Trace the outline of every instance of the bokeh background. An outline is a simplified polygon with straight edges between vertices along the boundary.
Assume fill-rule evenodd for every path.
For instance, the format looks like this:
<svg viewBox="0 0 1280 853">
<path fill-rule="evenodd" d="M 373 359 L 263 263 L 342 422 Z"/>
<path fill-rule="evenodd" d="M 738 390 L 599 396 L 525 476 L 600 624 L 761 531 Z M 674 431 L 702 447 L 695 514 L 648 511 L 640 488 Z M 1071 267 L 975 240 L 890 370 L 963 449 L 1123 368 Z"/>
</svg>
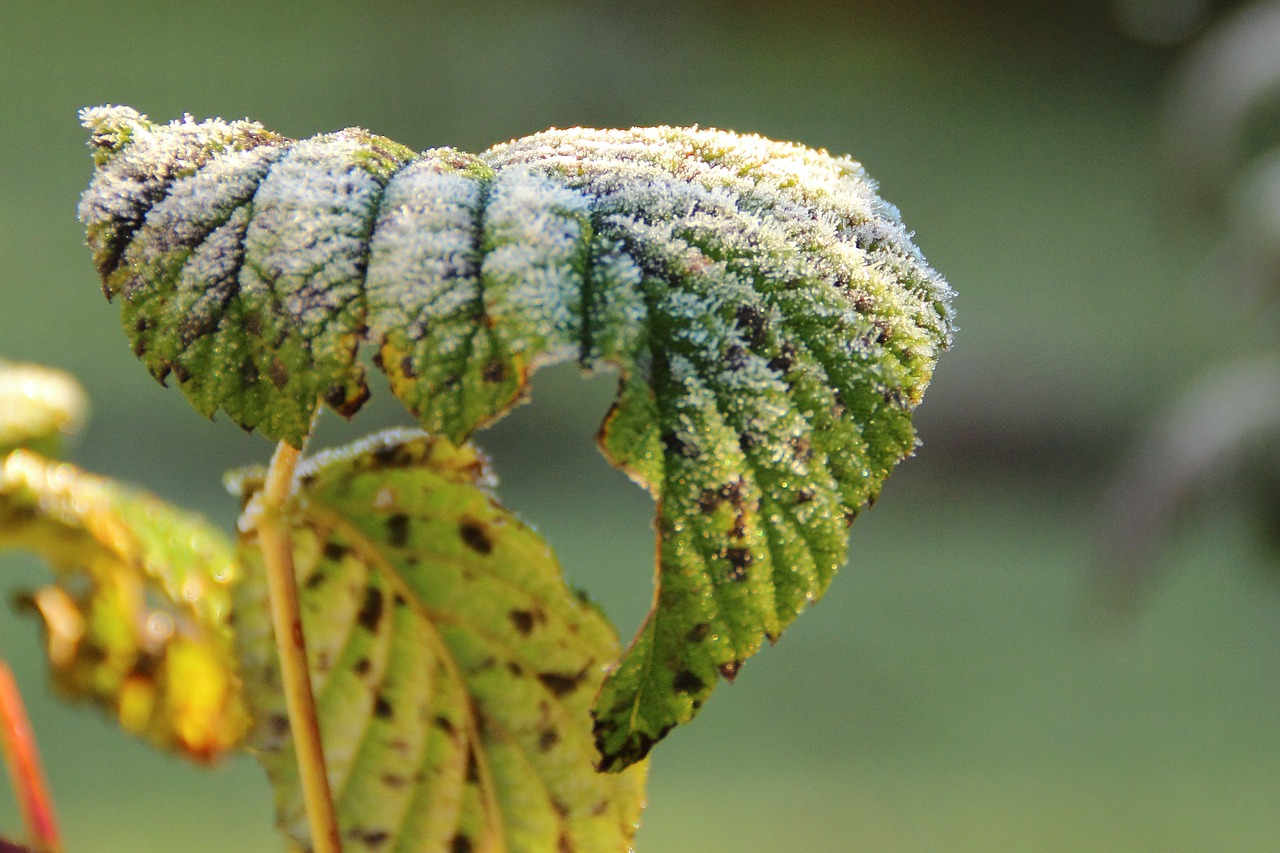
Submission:
<svg viewBox="0 0 1280 853">
<path fill-rule="evenodd" d="M 53 364 L 81 378 L 95 409 L 72 457 L 88 469 L 131 480 L 231 525 L 236 509 L 219 484 L 224 469 L 267 459 L 269 444 L 222 421 L 208 425 L 134 363 L 112 307 L 103 302 L 73 210 L 91 169 L 76 109 L 102 103 L 128 103 L 156 118 L 249 116 L 294 137 L 358 124 L 420 149 L 445 144 L 472 150 L 551 126 L 700 124 L 794 140 L 860 158 L 958 292 L 960 332 L 917 416 L 924 447 L 891 478 L 881 501 L 853 527 L 850 564 L 824 599 L 655 753 L 641 853 L 819 851 L 1255 851 L 1280 850 L 1280 588 L 1251 504 L 1229 485 L 1210 494 L 1153 557 L 1162 572 L 1120 619 L 1097 582 L 1104 497 L 1127 449 L 1186 383 L 1215 363 L 1275 347 L 1265 274 L 1230 261 L 1242 221 L 1223 189 L 1245 180 L 1250 153 L 1265 149 L 1267 122 L 1209 121 L 1213 172 L 1171 141 L 1191 58 L 1241 14 L 1241 4 L 1198 0 L 962 0 L 606 2 L 602 0 L 318 0 L 197 3 L 3 0 L 0 12 L 0 357 Z M 67 707 L 48 693 L 35 624 L 0 612 L 0 647 L 24 684 L 71 851 L 276 851 L 268 785 L 248 758 L 206 772 L 151 752 L 93 709 Z M 592 592 L 629 637 L 650 600 L 651 503 L 597 454 L 591 440 L 613 392 L 612 380 L 561 369 L 538 375 L 533 401 L 478 438 L 495 459 L 504 498 L 553 542 L 572 580 Z M 404 420 L 383 392 L 353 425 L 323 421 L 321 445 Z M 0 554 L 5 590 L 37 585 L 47 570 L 25 555 Z M 0 832 L 19 833 L 13 800 L 0 795 Z"/>
</svg>

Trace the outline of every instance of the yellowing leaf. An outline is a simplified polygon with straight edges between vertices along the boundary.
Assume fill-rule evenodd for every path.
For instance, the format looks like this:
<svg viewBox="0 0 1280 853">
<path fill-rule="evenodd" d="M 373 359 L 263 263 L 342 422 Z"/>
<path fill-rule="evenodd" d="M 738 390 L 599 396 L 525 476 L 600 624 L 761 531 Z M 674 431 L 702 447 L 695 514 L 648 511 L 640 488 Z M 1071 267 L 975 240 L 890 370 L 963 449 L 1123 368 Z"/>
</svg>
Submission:
<svg viewBox="0 0 1280 853">
<path fill-rule="evenodd" d="M 227 621 L 235 572 L 230 544 L 199 517 L 173 509 L 158 500 L 24 450 L 13 451 L 0 466 L 0 547 L 21 547 L 43 555 L 57 572 L 56 582 L 29 595 L 26 601 L 43 618 L 54 682 L 70 698 L 91 700 L 105 707 L 126 729 L 199 762 L 214 759 L 236 746 L 249 725 L 237 677 Z"/>
<path fill-rule="evenodd" d="M 306 462 L 290 511 L 305 633 L 330 779 L 346 851 L 484 851 L 594 853 L 629 850 L 642 807 L 644 766 L 617 775 L 597 773 L 589 709 L 607 666 L 618 654 L 617 638 L 603 616 L 567 587 L 547 544 L 500 506 L 489 492 L 486 464 L 473 448 L 416 433 L 391 433 Z M 260 576 L 253 569 L 238 593 L 237 640 L 257 727 L 252 741 L 276 786 L 281 827 L 301 845 L 307 832 Z M 243 561 L 251 570 L 261 564 L 254 530 L 242 539 Z"/>
<path fill-rule="evenodd" d="M 84 421 L 87 405 L 83 392 L 75 379 L 60 371 L 41 366 L 0 361 L 0 458 L 14 448 L 25 447 L 50 455 L 56 450 L 62 438 L 78 431 Z"/>
</svg>

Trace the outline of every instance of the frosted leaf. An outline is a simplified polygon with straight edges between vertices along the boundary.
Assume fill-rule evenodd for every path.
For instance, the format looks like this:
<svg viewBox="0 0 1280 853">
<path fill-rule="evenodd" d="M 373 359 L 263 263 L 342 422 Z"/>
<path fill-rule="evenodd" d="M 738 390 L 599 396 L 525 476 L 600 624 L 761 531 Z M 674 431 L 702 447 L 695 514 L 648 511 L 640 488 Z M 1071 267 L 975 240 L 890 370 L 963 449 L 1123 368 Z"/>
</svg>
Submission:
<svg viewBox="0 0 1280 853">
<path fill-rule="evenodd" d="M 656 607 L 600 694 L 595 710 L 602 767 L 616 769 L 639 758 L 672 726 L 692 718 L 714 688 L 823 592 L 845 555 L 847 524 L 877 495 L 886 475 L 917 444 L 910 419 L 952 334 L 951 291 L 915 248 L 894 207 L 881 200 L 859 163 L 793 144 L 703 129 L 551 130 L 472 155 L 445 148 L 417 154 L 356 129 L 294 143 L 245 123 L 153 125 L 131 111 L 105 107 L 85 114 L 98 148 L 98 171 L 80 205 L 109 293 L 124 293 L 126 329 L 155 376 L 174 376 L 202 413 L 224 410 L 240 425 L 300 445 L 317 398 L 350 415 L 367 392 L 356 350 L 367 342 L 396 395 L 425 426 L 458 442 L 522 399 L 530 372 L 545 364 L 570 360 L 586 371 L 617 370 L 620 394 L 598 438 L 607 456 L 658 499 L 659 567 Z M 213 168 L 223 176 L 186 229 L 162 213 L 168 196 Z"/>
</svg>

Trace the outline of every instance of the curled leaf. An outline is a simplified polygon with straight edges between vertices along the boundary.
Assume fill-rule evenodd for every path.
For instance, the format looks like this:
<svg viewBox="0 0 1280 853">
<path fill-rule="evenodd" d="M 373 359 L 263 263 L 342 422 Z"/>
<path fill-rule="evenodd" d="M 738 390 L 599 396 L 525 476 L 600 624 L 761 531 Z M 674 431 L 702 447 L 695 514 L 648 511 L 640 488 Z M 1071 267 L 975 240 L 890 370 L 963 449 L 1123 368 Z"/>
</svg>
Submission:
<svg viewBox="0 0 1280 853">
<path fill-rule="evenodd" d="M 460 441 L 522 399 L 530 372 L 544 364 L 575 360 L 584 370 L 615 369 L 620 375 L 619 396 L 599 436 L 604 453 L 658 499 L 658 585 L 655 608 L 602 692 L 595 714 L 603 767 L 616 769 L 640 758 L 671 727 L 692 718 L 713 689 L 823 592 L 845 556 L 847 523 L 874 498 L 892 467 L 916 446 L 910 419 L 952 334 L 951 291 L 915 248 L 892 206 L 880 199 L 858 162 L 759 137 L 688 128 L 547 131 L 473 155 L 439 148 L 416 155 L 366 131 L 348 130 L 295 143 L 247 122 L 153 124 L 127 107 L 86 110 L 99 168 L 79 207 L 107 294 L 122 296 L 125 326 L 139 355 L 157 378 L 172 376 L 200 412 L 223 409 L 238 423 L 299 446 L 317 398 L 348 414 L 368 396 L 357 349 L 367 340 L 395 393 L 428 429 Z"/>
<path fill-rule="evenodd" d="M 41 366 L 0 361 L 0 457 L 18 447 L 26 447 L 53 456 L 63 438 L 77 432 L 83 424 L 87 409 L 87 401 L 78 383 L 69 375 L 57 370 Z"/>
<path fill-rule="evenodd" d="M 588 708 L 609 664 L 618 654 L 617 638 L 602 615 L 565 586 L 557 563 L 546 543 L 497 504 L 486 490 L 487 466 L 474 449 L 418 434 L 392 433 L 304 463 L 290 512 L 304 626 L 324 746 L 344 848 L 351 851 L 424 850 L 592 851 L 629 851 L 643 801 L 643 767 L 618 775 L 597 774 Z M 252 741 L 276 788 L 281 828 L 305 847 L 307 830 L 267 613 L 254 528 L 241 542 L 248 575 L 237 596 L 237 633 L 247 690 L 258 725 Z"/>
<path fill-rule="evenodd" d="M 43 620 L 55 684 L 72 699 L 88 699 L 108 709 L 128 731 L 144 736 L 156 745 L 199 761 L 212 760 L 236 746 L 249 723 L 241 698 L 227 620 L 235 571 L 230 544 L 198 517 L 175 510 L 155 499 L 21 449 L 10 454 L 0 468 L 0 547 L 20 547 L 42 554 L 57 572 L 56 581 L 24 598 Z"/>
</svg>

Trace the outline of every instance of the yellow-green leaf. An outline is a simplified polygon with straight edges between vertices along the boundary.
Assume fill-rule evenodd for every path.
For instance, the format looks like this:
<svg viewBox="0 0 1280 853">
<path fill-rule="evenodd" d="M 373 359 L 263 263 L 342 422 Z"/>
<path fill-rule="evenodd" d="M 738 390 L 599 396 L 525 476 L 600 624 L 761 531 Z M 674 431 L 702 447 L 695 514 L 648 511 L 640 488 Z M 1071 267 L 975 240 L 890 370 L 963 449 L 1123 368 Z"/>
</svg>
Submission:
<svg viewBox="0 0 1280 853">
<path fill-rule="evenodd" d="M 303 619 L 328 768 L 346 851 L 502 851 L 604 853 L 629 850 L 642 807 L 644 766 L 619 774 L 596 773 L 590 708 L 606 669 L 619 653 L 616 635 L 601 614 L 566 586 L 550 547 L 494 500 L 485 462 L 474 448 L 417 433 L 391 433 L 305 462 L 290 510 Z M 238 594 L 237 635 L 248 695 L 258 724 L 252 741 L 276 787 L 281 828 L 302 845 L 307 832 L 266 607 L 255 530 L 241 540 L 247 577 Z M 240 487 L 250 494 L 257 485 L 248 479 Z"/>
<path fill-rule="evenodd" d="M 86 398 L 78 383 L 68 374 L 43 366 L 0 361 L 0 457 L 18 447 L 26 447 L 48 455 L 55 453 L 64 437 L 74 434 L 82 426 L 87 409 Z"/>
<path fill-rule="evenodd" d="M 236 672 L 229 627 L 230 589 L 236 575 L 230 543 L 196 515 L 179 511 L 158 500 L 23 449 L 8 454 L 0 468 L 0 548 L 21 547 L 43 555 L 56 572 L 55 582 L 24 597 L 44 622 L 54 682 L 69 698 L 90 700 L 106 708 L 126 728 L 159 746 L 201 761 L 214 759 L 237 745 L 249 725 Z"/>
</svg>

